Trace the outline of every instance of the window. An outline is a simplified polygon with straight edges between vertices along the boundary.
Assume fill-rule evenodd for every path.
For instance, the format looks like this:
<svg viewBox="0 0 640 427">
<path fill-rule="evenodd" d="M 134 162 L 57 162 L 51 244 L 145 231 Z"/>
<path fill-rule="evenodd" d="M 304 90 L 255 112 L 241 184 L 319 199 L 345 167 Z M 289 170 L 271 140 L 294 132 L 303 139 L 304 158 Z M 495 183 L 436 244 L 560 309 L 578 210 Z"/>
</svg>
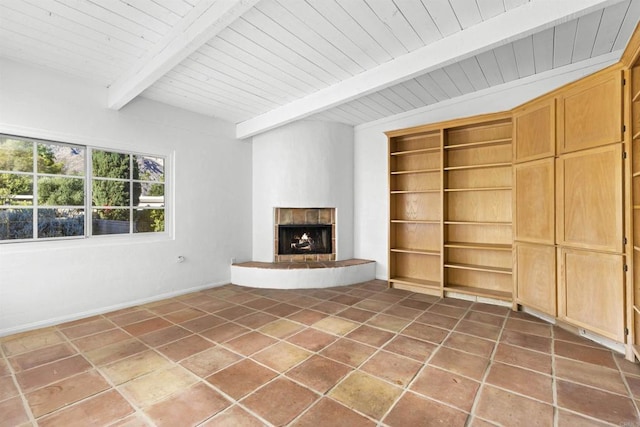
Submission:
<svg viewBox="0 0 640 427">
<path fill-rule="evenodd" d="M 164 201 L 164 159 L 159 157 L 129 154 L 98 150 L 92 150 L 92 235 L 152 232 L 162 232 L 165 228 Z"/>
<path fill-rule="evenodd" d="M 89 147 L 10 136 L 0 134 L 0 242 L 77 237 L 93 235 L 153 233 L 165 231 L 165 159 L 161 156 L 109 151 Z M 87 219 L 86 211 L 92 213 Z"/>
</svg>

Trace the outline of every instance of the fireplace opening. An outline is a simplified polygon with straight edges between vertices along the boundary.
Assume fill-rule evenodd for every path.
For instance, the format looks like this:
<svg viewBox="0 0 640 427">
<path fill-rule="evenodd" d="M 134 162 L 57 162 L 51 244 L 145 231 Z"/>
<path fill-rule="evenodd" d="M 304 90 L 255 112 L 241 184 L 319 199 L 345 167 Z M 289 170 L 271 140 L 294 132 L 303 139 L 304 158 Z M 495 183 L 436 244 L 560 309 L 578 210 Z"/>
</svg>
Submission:
<svg viewBox="0 0 640 427">
<path fill-rule="evenodd" d="M 278 255 L 301 254 L 332 254 L 332 225 L 318 224 L 292 224 L 290 225 L 278 225 Z"/>
</svg>

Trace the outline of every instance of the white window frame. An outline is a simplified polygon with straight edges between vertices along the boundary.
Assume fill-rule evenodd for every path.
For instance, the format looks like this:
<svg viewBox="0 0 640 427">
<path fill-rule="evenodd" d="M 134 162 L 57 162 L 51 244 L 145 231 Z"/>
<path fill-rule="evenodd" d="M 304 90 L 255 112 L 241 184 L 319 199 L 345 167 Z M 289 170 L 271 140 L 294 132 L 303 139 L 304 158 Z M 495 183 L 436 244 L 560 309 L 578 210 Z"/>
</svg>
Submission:
<svg viewBox="0 0 640 427">
<path fill-rule="evenodd" d="M 33 229 L 31 238 L 0 240 L 0 245 L 18 243 L 50 242 L 57 241 L 106 239 L 104 241 L 116 241 L 122 239 L 166 239 L 172 236 L 172 211 L 171 207 L 172 181 L 171 155 L 133 151 L 110 147 L 103 147 L 94 145 L 60 141 L 53 139 L 30 137 L 8 133 L 0 133 L 0 136 L 28 141 L 32 143 L 33 157 L 33 170 L 29 172 L 3 171 L 1 173 L 5 173 L 31 176 L 33 180 L 33 204 L 26 206 L 15 205 L 9 206 L 2 206 L 2 209 L 28 209 L 32 210 Z M 133 204 L 133 198 L 130 197 L 129 206 L 124 209 L 129 210 L 129 231 L 125 233 L 93 235 L 92 225 L 93 209 L 100 208 L 93 206 L 92 181 L 93 183 L 92 157 L 93 151 L 106 151 L 129 156 L 130 168 L 131 173 L 133 166 L 134 156 L 142 156 L 163 159 L 163 182 L 159 182 L 164 186 L 164 202 L 162 207 L 152 207 L 156 209 L 160 208 L 164 210 L 164 231 L 158 232 L 134 232 L 134 212 L 136 208 Z M 38 157 L 37 150 L 38 143 L 53 145 L 61 145 L 79 148 L 84 150 L 84 160 L 83 175 L 75 175 L 38 173 L 37 168 Z M 72 206 L 44 205 L 40 206 L 38 200 L 38 177 L 56 177 L 80 179 L 84 179 L 84 205 Z M 84 209 L 84 234 L 79 236 L 43 237 L 38 237 L 38 209 Z M 145 183 L 157 183 L 149 180 L 133 179 L 130 172 L 129 178 L 117 180 L 129 182 L 130 196 L 133 196 L 133 186 L 134 182 Z"/>
</svg>

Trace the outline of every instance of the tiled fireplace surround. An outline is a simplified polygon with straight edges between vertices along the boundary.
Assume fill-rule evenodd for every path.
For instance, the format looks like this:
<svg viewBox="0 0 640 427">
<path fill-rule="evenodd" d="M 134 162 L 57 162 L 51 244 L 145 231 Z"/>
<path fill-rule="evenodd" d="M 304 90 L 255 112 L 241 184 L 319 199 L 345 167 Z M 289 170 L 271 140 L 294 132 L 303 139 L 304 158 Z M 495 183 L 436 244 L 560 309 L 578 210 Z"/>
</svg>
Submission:
<svg viewBox="0 0 640 427">
<path fill-rule="evenodd" d="M 337 208 L 326 208 L 310 207 L 306 208 L 274 207 L 273 233 L 273 262 L 253 261 L 234 263 L 231 267 L 231 283 L 238 285 L 259 288 L 295 289 L 302 288 L 321 288 L 348 285 L 365 282 L 375 278 L 376 265 L 374 261 L 359 259 L 349 259 L 337 260 L 336 214 Z M 278 255 L 278 245 L 279 225 L 331 225 L 331 253 Z"/>
<path fill-rule="evenodd" d="M 335 208 L 290 208 L 278 207 L 274 209 L 274 262 L 323 262 L 336 260 L 336 217 Z M 279 244 L 278 237 L 278 225 L 302 225 L 331 224 L 332 228 L 332 252 L 329 254 L 296 254 L 278 255 L 278 249 Z"/>
</svg>

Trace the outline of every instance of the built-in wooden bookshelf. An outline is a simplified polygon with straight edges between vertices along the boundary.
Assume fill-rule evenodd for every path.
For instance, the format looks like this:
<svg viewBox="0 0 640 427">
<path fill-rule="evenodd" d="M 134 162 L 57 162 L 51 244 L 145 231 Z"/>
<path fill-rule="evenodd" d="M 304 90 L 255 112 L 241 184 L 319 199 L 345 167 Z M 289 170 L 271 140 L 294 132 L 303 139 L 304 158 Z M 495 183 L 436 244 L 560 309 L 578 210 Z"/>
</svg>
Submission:
<svg viewBox="0 0 640 427">
<path fill-rule="evenodd" d="M 389 132 L 390 210 L 390 244 L 389 261 L 391 286 L 439 295 L 450 293 L 468 294 L 509 301 L 512 297 L 513 282 L 511 276 L 512 227 L 511 208 L 512 176 L 512 134 L 510 118 L 504 115 L 494 115 L 481 117 L 476 121 L 451 122 L 434 128 L 418 128 L 395 134 Z"/>
<path fill-rule="evenodd" d="M 512 137 L 511 118 L 501 120 L 476 123 L 458 127 L 454 126 L 447 128 L 444 132 L 443 168 L 444 172 L 443 183 L 444 197 L 443 286 L 446 291 L 511 301 L 512 297 L 512 217 L 511 213 L 512 181 Z"/>
<path fill-rule="evenodd" d="M 441 232 L 442 214 L 441 193 L 442 155 L 441 132 L 437 130 L 393 137 L 389 138 L 390 202 L 389 253 L 390 283 L 397 287 L 435 294 L 441 294 Z"/>
<path fill-rule="evenodd" d="M 632 256 L 630 262 L 632 269 L 632 276 L 633 280 L 631 309 L 629 315 L 631 318 L 631 327 L 633 335 L 633 343 L 632 348 L 637 358 L 640 358 L 640 58 L 629 71 L 631 83 L 630 87 L 631 143 L 629 148 L 631 160 L 631 210 L 632 214 L 630 220 L 633 229 L 631 246 Z"/>
</svg>

